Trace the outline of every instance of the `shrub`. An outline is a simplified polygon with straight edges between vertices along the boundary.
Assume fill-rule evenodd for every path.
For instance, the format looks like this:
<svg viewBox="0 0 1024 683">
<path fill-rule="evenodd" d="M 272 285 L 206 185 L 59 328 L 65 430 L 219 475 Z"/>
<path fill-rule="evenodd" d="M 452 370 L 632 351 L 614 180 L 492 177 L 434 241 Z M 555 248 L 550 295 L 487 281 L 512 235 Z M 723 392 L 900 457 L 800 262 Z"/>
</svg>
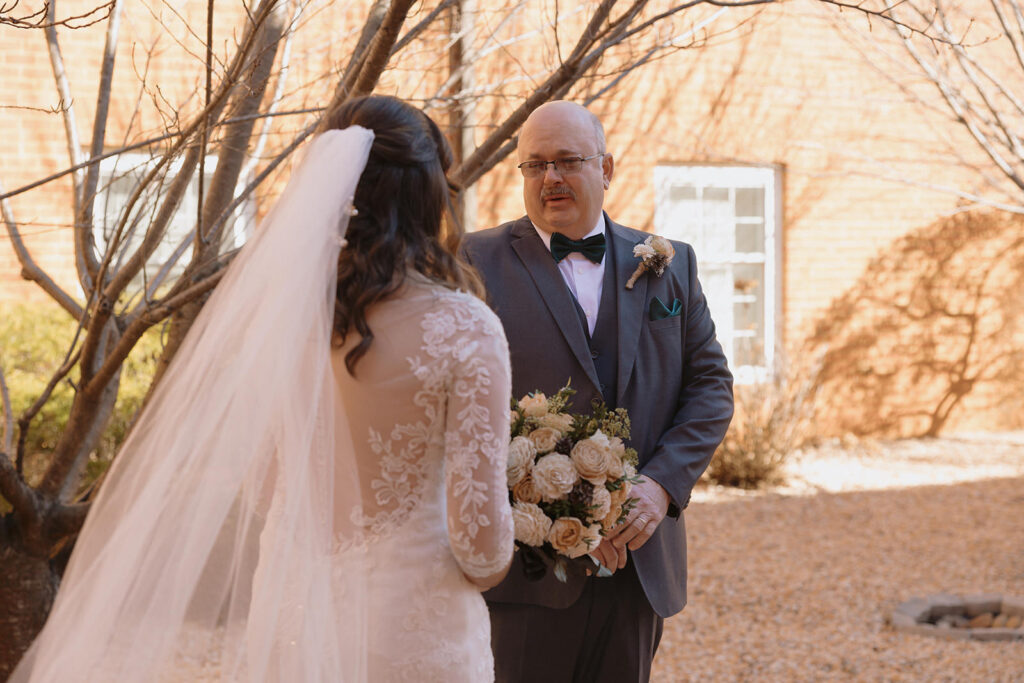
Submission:
<svg viewBox="0 0 1024 683">
<path fill-rule="evenodd" d="M 762 383 L 736 386 L 734 392 L 736 407 L 735 415 L 726 436 L 709 465 L 706 475 L 712 483 L 745 489 L 755 489 L 784 482 L 783 466 L 792 452 L 807 444 L 813 437 L 813 409 L 818 386 L 818 372 L 820 365 L 798 371 L 790 370 L 784 362 L 778 361 L 775 378 Z"/>
<path fill-rule="evenodd" d="M 0 304 L 0 368 L 3 372 L 8 386 L 14 419 L 20 417 L 40 396 L 55 372 L 63 362 L 77 329 L 77 323 L 55 304 L 36 302 L 32 304 Z M 87 465 L 82 486 L 88 486 L 105 470 L 127 434 L 132 422 L 146 395 L 161 348 L 158 331 L 150 331 L 137 345 L 122 368 L 119 393 L 112 415 Z M 72 370 L 55 388 L 50 398 L 32 421 L 25 442 L 25 474 L 30 483 L 35 483 L 46 467 L 48 454 L 54 449 L 66 424 L 74 394 L 73 384 L 78 370 Z"/>
</svg>

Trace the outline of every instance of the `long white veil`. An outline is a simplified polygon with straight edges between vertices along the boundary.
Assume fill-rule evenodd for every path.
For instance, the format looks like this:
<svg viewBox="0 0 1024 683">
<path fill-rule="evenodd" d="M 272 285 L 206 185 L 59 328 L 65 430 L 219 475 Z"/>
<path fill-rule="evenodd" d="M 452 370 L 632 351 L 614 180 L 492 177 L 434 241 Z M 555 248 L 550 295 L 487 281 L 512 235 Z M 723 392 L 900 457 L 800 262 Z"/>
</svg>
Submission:
<svg viewBox="0 0 1024 683">
<path fill-rule="evenodd" d="M 239 254 L 203 310 L 113 466 L 80 534 L 50 618 L 10 681 L 350 681 L 363 679 L 365 606 L 359 584 L 366 579 L 355 560 L 345 569 L 327 559 L 348 531 L 338 526 L 349 508 L 359 504 L 359 485 L 345 424 L 331 376 L 330 353 L 338 250 L 348 223 L 350 202 L 373 140 L 371 131 L 356 127 L 324 133 L 313 140 L 272 212 Z M 346 592 L 342 600 L 335 595 L 340 583 Z"/>
</svg>

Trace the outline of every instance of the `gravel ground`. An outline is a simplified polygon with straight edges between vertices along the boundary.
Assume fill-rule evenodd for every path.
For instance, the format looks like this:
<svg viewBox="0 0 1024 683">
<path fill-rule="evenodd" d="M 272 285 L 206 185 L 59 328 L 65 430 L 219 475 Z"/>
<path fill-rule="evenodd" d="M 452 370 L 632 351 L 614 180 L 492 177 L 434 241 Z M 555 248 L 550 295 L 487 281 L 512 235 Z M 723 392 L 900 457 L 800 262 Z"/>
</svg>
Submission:
<svg viewBox="0 0 1024 683">
<path fill-rule="evenodd" d="M 766 491 L 739 492 L 709 487 L 697 491 L 687 513 L 689 544 L 689 606 L 667 622 L 651 679 L 657 683 L 692 681 L 1024 681 L 1024 641 L 971 643 L 898 633 L 885 622 L 893 606 L 911 597 L 933 594 L 991 592 L 1024 597 L 1024 433 L 959 435 L 953 438 L 830 444 L 798 455 L 788 468 L 789 484 Z"/>
</svg>

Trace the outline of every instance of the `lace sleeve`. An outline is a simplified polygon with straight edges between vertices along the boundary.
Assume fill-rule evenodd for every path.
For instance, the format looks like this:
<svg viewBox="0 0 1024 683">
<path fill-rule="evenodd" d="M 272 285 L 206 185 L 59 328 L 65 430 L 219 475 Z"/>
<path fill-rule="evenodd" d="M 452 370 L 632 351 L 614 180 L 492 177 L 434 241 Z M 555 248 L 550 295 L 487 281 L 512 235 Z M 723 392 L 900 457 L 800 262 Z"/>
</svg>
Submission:
<svg viewBox="0 0 1024 683">
<path fill-rule="evenodd" d="M 457 345 L 449 391 L 445 432 L 446 462 L 447 527 L 450 545 L 459 565 L 468 576 L 482 578 L 495 574 L 507 566 L 513 550 L 513 526 L 507 492 L 506 469 L 509 435 L 510 368 L 508 347 L 500 322 L 482 302 L 474 301 L 472 316 L 474 323 Z"/>
</svg>

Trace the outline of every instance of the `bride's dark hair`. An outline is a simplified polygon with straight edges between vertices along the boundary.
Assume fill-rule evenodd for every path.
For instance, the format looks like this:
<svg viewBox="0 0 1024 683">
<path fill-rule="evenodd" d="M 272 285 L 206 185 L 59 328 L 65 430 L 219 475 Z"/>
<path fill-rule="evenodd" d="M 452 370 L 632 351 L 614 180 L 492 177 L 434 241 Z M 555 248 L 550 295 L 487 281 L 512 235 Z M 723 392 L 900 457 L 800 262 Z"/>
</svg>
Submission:
<svg viewBox="0 0 1024 683">
<path fill-rule="evenodd" d="M 354 125 L 373 130 L 375 136 L 365 169 L 359 180 L 353 202 L 357 213 L 350 221 L 346 235 L 347 244 L 339 255 L 334 327 L 337 345 L 342 345 L 353 330 L 362 336 L 360 342 L 346 354 L 345 362 L 350 374 L 371 344 L 374 337 L 365 317 L 371 305 L 388 297 L 401 287 L 410 269 L 451 288 L 461 288 L 481 297 L 483 291 L 478 275 L 455 255 L 463 231 L 451 213 L 451 195 L 456 189 L 445 176 L 452 162 L 452 151 L 437 125 L 423 112 L 395 97 L 372 95 L 345 102 L 327 118 L 327 129 L 341 129 Z M 446 206 L 449 210 L 449 221 L 443 221 Z"/>
</svg>

